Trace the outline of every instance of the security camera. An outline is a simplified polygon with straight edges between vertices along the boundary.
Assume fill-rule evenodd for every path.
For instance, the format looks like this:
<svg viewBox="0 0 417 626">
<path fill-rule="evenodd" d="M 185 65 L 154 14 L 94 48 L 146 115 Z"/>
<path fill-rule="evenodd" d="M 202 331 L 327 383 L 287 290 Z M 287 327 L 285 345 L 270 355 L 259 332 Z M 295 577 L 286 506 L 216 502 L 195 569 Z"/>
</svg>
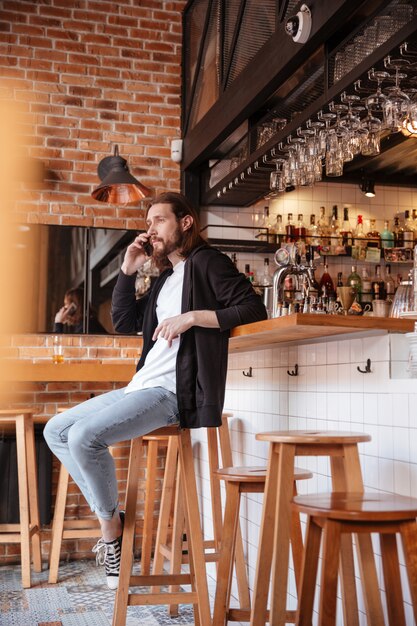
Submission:
<svg viewBox="0 0 417 626">
<path fill-rule="evenodd" d="M 310 35 L 312 24 L 312 18 L 310 10 L 306 4 L 302 4 L 296 15 L 287 19 L 285 26 L 285 30 L 288 35 L 292 37 L 293 41 L 297 43 L 305 43 L 308 39 Z"/>
</svg>

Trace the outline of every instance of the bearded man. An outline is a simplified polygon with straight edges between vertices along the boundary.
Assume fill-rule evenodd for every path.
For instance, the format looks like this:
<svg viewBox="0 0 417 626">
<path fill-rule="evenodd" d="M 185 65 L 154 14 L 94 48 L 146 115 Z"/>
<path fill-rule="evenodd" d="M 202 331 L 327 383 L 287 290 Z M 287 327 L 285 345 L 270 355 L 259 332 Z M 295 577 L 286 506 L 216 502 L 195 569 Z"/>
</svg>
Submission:
<svg viewBox="0 0 417 626">
<path fill-rule="evenodd" d="M 112 317 L 115 330 L 123 334 L 143 332 L 143 347 L 135 375 L 127 386 L 91 399 L 52 418 L 43 432 L 49 446 L 66 468 L 83 493 L 92 511 L 97 514 L 103 535 L 94 548 L 99 562 L 105 564 L 108 587 L 117 589 L 120 563 L 123 514 L 119 510 L 118 491 L 114 463 L 108 447 L 122 441 L 142 436 L 167 425 L 178 424 L 183 428 L 218 427 L 221 423 L 226 381 L 229 333 L 232 327 L 268 318 L 266 310 L 251 284 L 226 255 L 208 245 L 201 236 L 197 213 L 183 195 L 169 192 L 160 195 L 146 212 L 147 231 L 138 235 L 126 251 L 112 299 Z M 164 268 L 148 294 L 137 300 L 135 294 L 136 273 L 151 255 L 158 266 Z"/>
</svg>

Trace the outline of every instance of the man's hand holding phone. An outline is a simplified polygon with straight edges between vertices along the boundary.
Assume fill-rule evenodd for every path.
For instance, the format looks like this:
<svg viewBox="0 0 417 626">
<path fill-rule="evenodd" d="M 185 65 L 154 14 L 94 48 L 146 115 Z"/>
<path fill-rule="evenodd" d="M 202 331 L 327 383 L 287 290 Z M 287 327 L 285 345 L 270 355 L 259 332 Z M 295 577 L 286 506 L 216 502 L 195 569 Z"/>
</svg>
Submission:
<svg viewBox="0 0 417 626">
<path fill-rule="evenodd" d="M 149 237 L 146 233 L 142 233 L 137 236 L 133 242 L 127 247 L 123 263 L 121 269 L 125 275 L 131 275 L 138 271 L 138 270 L 152 254 L 153 248 L 149 240 Z"/>
</svg>

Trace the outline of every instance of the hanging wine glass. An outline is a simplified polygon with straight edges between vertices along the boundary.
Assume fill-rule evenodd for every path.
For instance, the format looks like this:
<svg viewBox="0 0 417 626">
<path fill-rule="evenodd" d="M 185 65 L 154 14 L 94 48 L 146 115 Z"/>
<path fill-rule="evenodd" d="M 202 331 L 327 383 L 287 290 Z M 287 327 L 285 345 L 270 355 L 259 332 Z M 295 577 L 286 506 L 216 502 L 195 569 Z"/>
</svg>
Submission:
<svg viewBox="0 0 417 626">
<path fill-rule="evenodd" d="M 387 89 L 387 99 L 383 107 L 384 117 L 384 126 L 392 132 L 400 132 L 407 114 L 409 98 L 400 88 L 400 81 L 408 75 L 400 72 L 400 70 L 410 65 L 410 62 L 406 59 L 393 59 L 389 56 L 384 59 L 384 64 L 386 68 L 395 69 L 395 85 Z"/>
<path fill-rule="evenodd" d="M 376 92 L 367 97 L 365 100 L 366 105 L 371 112 L 375 115 L 381 115 L 381 120 L 384 112 L 384 107 L 386 106 L 387 96 L 382 93 L 382 88 L 381 86 L 384 81 L 392 76 L 387 72 L 381 71 L 376 71 L 375 68 L 371 68 L 368 72 L 368 76 L 369 80 L 377 82 L 377 88 Z"/>
</svg>

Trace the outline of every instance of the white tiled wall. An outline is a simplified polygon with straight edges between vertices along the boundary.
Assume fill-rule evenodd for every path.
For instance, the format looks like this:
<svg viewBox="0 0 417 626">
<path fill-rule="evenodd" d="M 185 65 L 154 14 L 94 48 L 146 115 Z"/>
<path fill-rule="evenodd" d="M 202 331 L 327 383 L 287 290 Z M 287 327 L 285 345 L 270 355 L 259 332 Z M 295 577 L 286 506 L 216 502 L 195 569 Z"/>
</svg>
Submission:
<svg viewBox="0 0 417 626">
<path fill-rule="evenodd" d="M 366 489 L 397 493 L 417 497 L 417 380 L 394 380 L 390 378 L 390 343 L 388 335 L 321 341 L 300 345 L 292 344 L 271 349 L 230 356 L 225 406 L 233 415 L 230 424 L 234 463 L 244 465 L 267 464 L 267 444 L 256 441 L 255 434 L 262 431 L 286 429 L 328 429 L 362 431 L 371 434 L 372 441 L 360 445 L 361 462 Z M 308 214 L 326 202 L 328 207 L 335 202 L 342 208 L 348 201 L 351 205 L 351 217 L 361 212 L 368 218 L 370 211 L 381 213 L 381 219 L 417 205 L 417 191 L 392 188 L 378 189 L 376 198 L 368 201 L 354 186 L 318 185 L 312 189 L 287 195 L 281 202 L 285 209 Z M 262 503 L 262 495 L 251 494 L 244 497 L 241 512 L 241 519 L 250 583 L 253 587 Z M 207 538 L 212 536 L 208 463 L 205 430 L 193 432 L 201 497 L 204 529 Z M 315 477 L 298 485 L 300 493 L 312 493 L 331 489 L 328 459 L 303 458 L 299 465 L 310 469 Z M 226 208 L 205 212 L 209 222 L 214 215 L 230 222 L 237 209 Z M 408 590 L 405 588 L 406 626 L 414 625 Z M 290 574 L 288 607 L 295 607 L 294 579 Z M 358 373 L 357 366 L 364 368 L 367 358 L 371 359 L 371 374 Z M 299 365 L 299 376 L 291 377 L 286 372 Z M 238 210 L 248 220 L 254 208 Z M 242 375 L 250 366 L 253 370 L 253 378 Z M 213 590 L 215 569 L 213 565 L 210 570 Z M 382 588 L 381 564 L 378 556 L 377 561 Z M 361 613 L 361 626 L 366 624 L 365 614 Z M 338 625 L 343 623 L 339 610 Z"/>
</svg>

